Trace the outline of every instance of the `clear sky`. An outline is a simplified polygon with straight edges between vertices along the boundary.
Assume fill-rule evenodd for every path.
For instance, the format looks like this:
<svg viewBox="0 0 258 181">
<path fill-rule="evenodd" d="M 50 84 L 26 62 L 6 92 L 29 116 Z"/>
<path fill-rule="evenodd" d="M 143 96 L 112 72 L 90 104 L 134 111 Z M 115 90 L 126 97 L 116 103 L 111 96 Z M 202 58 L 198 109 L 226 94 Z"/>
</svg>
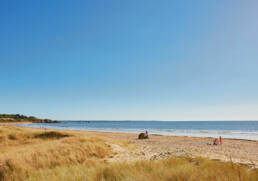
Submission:
<svg viewBox="0 0 258 181">
<path fill-rule="evenodd" d="M 183 0 L 177 1 L 167 0 L 130 0 L 126 1 L 118 0 L 55 0 L 11 0 L 0 0 L 0 113 L 18 113 L 53 119 L 92 120 L 258 120 L 258 0 L 252 0 L 219 0 L 215 1 L 205 0 Z"/>
</svg>

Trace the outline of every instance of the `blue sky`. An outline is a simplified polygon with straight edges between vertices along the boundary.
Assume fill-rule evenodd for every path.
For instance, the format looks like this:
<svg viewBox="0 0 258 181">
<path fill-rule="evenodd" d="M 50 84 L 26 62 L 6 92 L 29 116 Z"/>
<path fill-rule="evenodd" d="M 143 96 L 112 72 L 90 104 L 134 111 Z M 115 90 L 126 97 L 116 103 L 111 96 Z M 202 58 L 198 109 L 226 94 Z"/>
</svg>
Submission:
<svg viewBox="0 0 258 181">
<path fill-rule="evenodd" d="M 93 0 L 58 1 L 43 0 L 12 1 L 2 0 L 0 6 L 0 113 L 18 113 L 55 119 L 122 120 L 258 120 L 258 10 L 258 1 L 254 0 L 244 1 L 240 0 L 218 1 L 197 0 L 187 1 L 174 1 L 134 0 L 126 1 L 114 0 L 106 1 Z"/>
</svg>

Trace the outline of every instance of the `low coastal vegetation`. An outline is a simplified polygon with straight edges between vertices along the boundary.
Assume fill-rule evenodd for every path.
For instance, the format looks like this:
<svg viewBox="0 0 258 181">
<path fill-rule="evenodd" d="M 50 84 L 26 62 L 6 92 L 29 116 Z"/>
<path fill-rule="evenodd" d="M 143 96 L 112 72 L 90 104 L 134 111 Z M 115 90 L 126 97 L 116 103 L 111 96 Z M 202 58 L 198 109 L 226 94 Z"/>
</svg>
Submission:
<svg viewBox="0 0 258 181">
<path fill-rule="evenodd" d="M 165 181 L 195 181 L 193 180 L 203 181 L 211 180 L 218 181 L 258 181 L 258 170 L 242 165 L 229 162 L 223 162 L 201 158 L 179 157 L 170 157 L 166 159 L 158 160 L 142 160 L 126 162 L 111 162 L 108 160 L 117 154 L 112 145 L 118 145 L 128 150 L 132 149 L 130 143 L 128 143 L 103 137 L 92 136 L 82 132 L 68 131 L 61 131 L 38 129 L 34 129 L 6 126 L 0 126 L 0 181 L 23 180 L 32 181 L 49 180 L 53 181 L 66 180 L 108 181 Z"/>
<path fill-rule="evenodd" d="M 0 123 L 17 122 L 25 122 L 42 123 L 58 123 L 61 121 L 46 119 L 40 119 L 33 116 L 28 116 L 17 114 L 0 114 Z"/>
<path fill-rule="evenodd" d="M 83 134 L 73 134 L 65 132 L 44 130 L 40 129 L 34 129 L 6 126 L 2 126 L 0 129 L 0 181 L 7 180 L 5 181 L 14 180 L 24 180 L 37 170 L 53 169 L 61 166 L 66 167 L 77 165 L 87 165 L 87 164 L 100 162 L 106 157 L 110 156 L 112 152 L 110 145 L 105 142 L 111 142 L 106 139 L 93 136 L 87 136 Z"/>
<path fill-rule="evenodd" d="M 249 170 L 247 167 L 228 162 L 222 162 L 200 158 L 196 158 L 184 157 L 180 158 L 176 157 L 171 157 L 166 159 L 155 161 L 140 161 L 128 163 L 128 162 L 106 164 L 104 163 L 85 165 L 79 165 L 66 167 L 60 166 L 53 169 L 38 170 L 30 174 L 28 181 L 42 181 L 47 180 L 56 181 L 60 180 L 103 181 L 258 181 L 258 170 Z"/>
</svg>

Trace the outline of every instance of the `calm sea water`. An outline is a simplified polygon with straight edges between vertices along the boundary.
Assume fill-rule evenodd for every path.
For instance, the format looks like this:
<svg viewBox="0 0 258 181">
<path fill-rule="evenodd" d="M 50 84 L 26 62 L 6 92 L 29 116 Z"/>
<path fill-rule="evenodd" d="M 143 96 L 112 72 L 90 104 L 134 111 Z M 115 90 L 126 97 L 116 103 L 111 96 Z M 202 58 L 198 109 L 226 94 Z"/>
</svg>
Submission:
<svg viewBox="0 0 258 181">
<path fill-rule="evenodd" d="M 50 128 L 59 129 L 86 130 L 95 131 L 116 132 L 138 133 L 148 130 L 149 134 L 173 135 L 186 136 L 216 137 L 221 136 L 225 138 L 232 138 L 247 139 L 258 140 L 258 121 L 63 121 L 60 123 L 56 123 L 46 124 L 48 123 L 40 124 L 34 124 L 22 125 L 20 126 L 33 127 Z"/>
</svg>

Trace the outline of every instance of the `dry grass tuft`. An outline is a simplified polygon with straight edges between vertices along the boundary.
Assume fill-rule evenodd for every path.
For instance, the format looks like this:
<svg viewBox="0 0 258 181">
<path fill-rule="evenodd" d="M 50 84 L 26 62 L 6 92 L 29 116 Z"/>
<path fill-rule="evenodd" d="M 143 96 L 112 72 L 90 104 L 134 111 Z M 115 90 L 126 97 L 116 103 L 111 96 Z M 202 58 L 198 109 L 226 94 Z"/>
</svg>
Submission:
<svg viewBox="0 0 258 181">
<path fill-rule="evenodd" d="M 35 135 L 34 138 L 49 139 L 58 139 L 66 137 L 68 137 L 71 135 L 67 134 L 66 134 L 54 131 L 49 131 L 51 132 L 46 132 L 38 134 Z"/>
<path fill-rule="evenodd" d="M 11 135 L 8 135 L 8 139 L 13 140 L 17 140 L 17 138 L 18 140 L 17 135 L 13 134 L 9 134 Z"/>
</svg>

